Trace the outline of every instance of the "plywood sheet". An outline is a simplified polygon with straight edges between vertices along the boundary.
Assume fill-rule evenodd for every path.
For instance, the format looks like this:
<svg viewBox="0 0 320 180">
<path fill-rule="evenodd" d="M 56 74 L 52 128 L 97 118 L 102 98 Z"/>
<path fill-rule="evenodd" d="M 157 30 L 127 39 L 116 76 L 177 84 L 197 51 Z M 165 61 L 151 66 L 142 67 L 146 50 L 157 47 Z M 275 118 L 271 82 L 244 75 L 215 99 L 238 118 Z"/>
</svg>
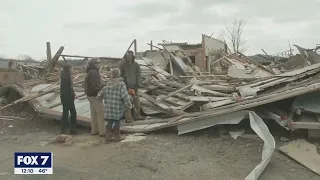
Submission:
<svg viewBox="0 0 320 180">
<path fill-rule="evenodd" d="M 301 139 L 298 139 L 298 140 L 291 142 L 290 143 L 280 147 L 279 150 L 298 162 L 299 163 L 312 171 L 317 174 L 320 175 L 320 156 L 317 152 L 317 150 L 316 145 L 310 143 L 305 140 Z"/>
</svg>

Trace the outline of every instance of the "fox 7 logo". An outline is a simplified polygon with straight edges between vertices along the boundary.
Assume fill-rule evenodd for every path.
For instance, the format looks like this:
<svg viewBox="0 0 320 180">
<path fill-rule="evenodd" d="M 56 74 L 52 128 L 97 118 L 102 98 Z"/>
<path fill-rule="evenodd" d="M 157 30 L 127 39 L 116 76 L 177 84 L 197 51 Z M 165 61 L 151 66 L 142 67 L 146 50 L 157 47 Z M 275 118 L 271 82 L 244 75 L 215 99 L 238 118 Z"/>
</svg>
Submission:
<svg viewBox="0 0 320 180">
<path fill-rule="evenodd" d="M 17 156 L 17 165 L 25 164 L 26 165 L 45 165 L 49 158 L 49 156 Z"/>
</svg>

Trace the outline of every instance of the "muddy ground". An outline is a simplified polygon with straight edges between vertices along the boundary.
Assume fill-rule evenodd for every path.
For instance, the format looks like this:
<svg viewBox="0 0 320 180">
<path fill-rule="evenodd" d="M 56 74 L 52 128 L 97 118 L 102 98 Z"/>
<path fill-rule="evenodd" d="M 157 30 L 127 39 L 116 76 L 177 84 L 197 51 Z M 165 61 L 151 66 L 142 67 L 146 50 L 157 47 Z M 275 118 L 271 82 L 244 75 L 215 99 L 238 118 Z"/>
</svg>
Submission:
<svg viewBox="0 0 320 180">
<path fill-rule="evenodd" d="M 226 133 L 216 128 L 212 128 L 204 131 L 200 131 L 186 135 L 179 136 L 172 132 L 159 132 L 147 135 L 146 139 L 136 142 L 104 144 L 102 138 L 89 136 L 89 131 L 86 129 L 81 129 L 82 134 L 78 135 L 74 137 L 75 143 L 70 146 L 63 146 L 59 144 L 51 144 L 47 145 L 45 144 L 58 134 L 59 130 L 59 124 L 54 121 L 42 120 L 33 116 L 28 113 L 19 113 L 19 116 L 25 117 L 29 120 L 9 121 L 4 122 L 0 120 L 0 180 L 106 180 L 149 180 L 153 179 L 160 180 L 243 180 L 252 169 L 260 162 L 262 146 L 263 142 L 254 135 L 250 134 L 245 135 L 235 140 Z M 54 155 L 54 175 L 13 175 L 13 153 L 17 151 L 52 151 Z M 286 180 L 291 179 L 300 180 L 313 180 L 320 179 L 320 177 L 276 150 L 271 161 L 259 180 Z M 279 139 L 283 136 L 274 133 L 277 140 L 277 146 L 284 143 Z M 20 107 L 13 110 L 20 111 L 26 108 Z M 7 116 L 11 113 L 10 111 L 5 113 Z"/>
</svg>

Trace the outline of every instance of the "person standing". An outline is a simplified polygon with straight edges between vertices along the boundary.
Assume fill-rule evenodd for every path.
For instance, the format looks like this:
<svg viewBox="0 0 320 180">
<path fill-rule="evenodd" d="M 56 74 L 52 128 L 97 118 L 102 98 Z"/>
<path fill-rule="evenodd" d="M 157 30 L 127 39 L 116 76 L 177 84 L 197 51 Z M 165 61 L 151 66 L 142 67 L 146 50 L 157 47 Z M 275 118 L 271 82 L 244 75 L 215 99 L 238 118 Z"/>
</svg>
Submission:
<svg viewBox="0 0 320 180">
<path fill-rule="evenodd" d="M 88 67 L 87 65 L 86 72 L 87 74 L 85 78 L 85 93 L 87 96 L 89 103 L 90 101 L 91 119 L 91 134 L 94 135 L 98 135 L 99 133 L 99 136 L 104 137 L 106 132 L 106 129 L 104 120 L 103 115 L 104 111 L 103 108 L 103 104 L 97 97 L 98 92 L 102 89 L 102 84 L 100 74 L 99 75 L 100 62 L 99 58 L 91 58 L 88 62 Z"/>
<path fill-rule="evenodd" d="M 131 109 L 132 107 L 129 94 L 128 93 L 127 88 L 124 82 L 120 80 L 120 69 L 116 68 L 111 70 L 111 78 L 99 93 L 98 92 L 97 98 L 103 101 L 105 113 L 104 117 L 108 122 L 108 124 L 105 138 L 106 142 L 107 143 L 112 141 L 114 135 L 114 140 L 115 142 L 119 142 L 124 139 L 126 138 L 120 135 L 120 121 L 126 109 Z"/>
<path fill-rule="evenodd" d="M 124 80 L 124 82 L 127 88 L 128 92 L 133 92 L 130 94 L 135 94 L 133 95 L 134 111 L 134 116 L 136 120 L 143 120 L 146 118 L 140 115 L 141 109 L 140 100 L 138 94 L 138 89 L 140 85 L 141 81 L 141 69 L 139 64 L 135 61 L 134 62 L 135 58 L 133 51 L 128 51 L 125 56 L 123 61 L 120 63 L 119 67 L 121 74 L 121 76 Z M 125 117 L 127 122 L 131 122 L 133 121 L 132 110 L 129 110 L 125 112 Z"/>
<path fill-rule="evenodd" d="M 66 134 L 66 132 L 69 127 L 70 134 L 76 134 L 76 122 L 77 114 L 74 102 L 75 96 L 74 90 L 73 88 L 72 73 L 72 66 L 68 64 L 67 64 L 63 66 L 63 70 L 61 74 L 60 87 L 60 95 L 61 101 L 63 108 L 62 120 L 61 125 L 61 134 Z M 69 121 L 69 111 L 70 113 L 70 124 Z"/>
</svg>

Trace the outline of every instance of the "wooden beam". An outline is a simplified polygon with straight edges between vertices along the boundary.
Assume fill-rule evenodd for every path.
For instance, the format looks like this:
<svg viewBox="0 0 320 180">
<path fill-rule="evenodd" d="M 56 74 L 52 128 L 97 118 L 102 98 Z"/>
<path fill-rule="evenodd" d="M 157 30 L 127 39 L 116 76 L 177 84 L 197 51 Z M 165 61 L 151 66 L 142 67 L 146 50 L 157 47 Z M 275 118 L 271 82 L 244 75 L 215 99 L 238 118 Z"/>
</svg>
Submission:
<svg viewBox="0 0 320 180">
<path fill-rule="evenodd" d="M 193 84 L 189 84 L 175 91 L 170 93 L 166 96 L 160 99 L 163 100 L 164 100 L 178 93 L 191 87 L 192 85 L 193 87 Z"/>
<path fill-rule="evenodd" d="M 51 51 L 51 47 L 50 42 L 46 42 L 46 47 L 47 47 L 46 51 L 47 57 L 47 61 L 50 62 L 52 58 Z"/>
<path fill-rule="evenodd" d="M 163 102 L 161 103 L 155 99 L 151 96 L 140 91 L 141 92 L 138 92 L 139 95 L 147 100 L 159 109 L 159 111 L 160 111 L 167 114 L 171 116 L 177 116 L 183 114 L 189 114 L 184 112 L 183 111 L 179 111 L 170 109 L 166 109 L 164 106 L 167 106 L 169 108 L 169 106 L 165 105 Z"/>
<path fill-rule="evenodd" d="M 125 52 L 124 57 L 123 55 L 123 59 L 125 57 L 127 52 L 129 51 L 133 44 L 134 44 L 135 40 L 133 40 Z"/>
<path fill-rule="evenodd" d="M 134 39 L 134 54 L 137 55 L 137 41 L 138 40 Z"/>
<path fill-rule="evenodd" d="M 68 64 L 68 63 L 65 57 L 63 55 L 62 58 L 63 58 L 65 63 Z"/>
<path fill-rule="evenodd" d="M 223 93 L 222 93 L 215 91 L 211 90 L 195 85 L 193 85 L 192 88 L 193 89 L 201 93 L 206 93 L 211 94 L 215 96 L 229 97 L 231 95 Z"/>
<path fill-rule="evenodd" d="M 54 68 L 58 61 L 58 60 L 62 53 L 64 49 L 64 48 L 62 45 L 58 50 L 54 56 L 51 60 L 49 64 L 49 71 L 51 72 Z"/>
<path fill-rule="evenodd" d="M 72 55 L 61 55 L 62 57 L 66 57 L 79 58 L 93 58 L 88 56 Z"/>
</svg>

